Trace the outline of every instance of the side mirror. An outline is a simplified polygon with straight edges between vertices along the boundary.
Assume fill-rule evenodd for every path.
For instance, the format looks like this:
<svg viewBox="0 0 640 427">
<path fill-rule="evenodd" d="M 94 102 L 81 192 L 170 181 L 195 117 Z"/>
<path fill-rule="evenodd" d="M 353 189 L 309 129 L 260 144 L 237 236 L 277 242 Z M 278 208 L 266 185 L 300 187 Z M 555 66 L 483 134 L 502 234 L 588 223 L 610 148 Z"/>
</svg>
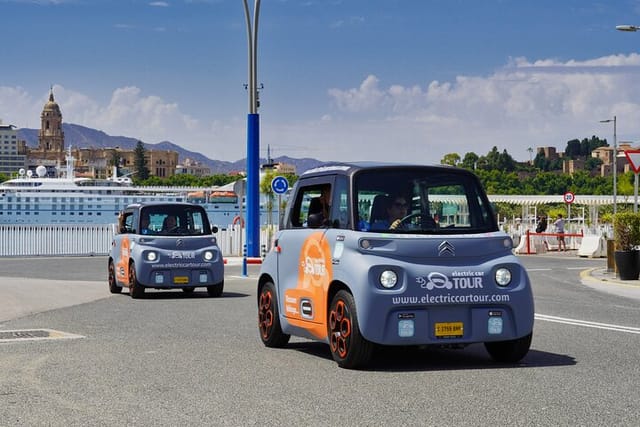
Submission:
<svg viewBox="0 0 640 427">
<path fill-rule="evenodd" d="M 212 234 L 214 234 L 218 233 L 219 230 L 217 226 L 213 225 L 212 227 L 211 225 L 211 230 Z"/>
</svg>

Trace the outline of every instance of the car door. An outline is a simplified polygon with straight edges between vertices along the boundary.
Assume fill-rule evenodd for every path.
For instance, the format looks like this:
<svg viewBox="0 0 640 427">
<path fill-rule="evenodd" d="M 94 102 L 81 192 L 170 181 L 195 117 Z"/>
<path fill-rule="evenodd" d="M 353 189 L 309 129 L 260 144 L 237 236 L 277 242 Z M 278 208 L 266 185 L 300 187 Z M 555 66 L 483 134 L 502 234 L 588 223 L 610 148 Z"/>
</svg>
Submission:
<svg viewBox="0 0 640 427">
<path fill-rule="evenodd" d="M 131 236 L 134 230 L 134 212 L 131 210 L 126 210 L 119 216 L 118 225 L 118 234 L 114 237 L 112 254 L 114 263 L 116 280 L 120 283 L 125 284 L 129 284 L 129 265 L 131 253 Z"/>
<path fill-rule="evenodd" d="M 279 249 L 278 260 L 278 278 L 277 283 L 279 299 L 282 303 L 281 312 L 292 325 L 305 329 L 314 337 L 321 339 L 326 338 L 326 292 L 332 277 L 331 248 L 326 236 L 333 223 L 335 215 L 333 209 L 329 209 L 329 216 L 324 223 L 319 225 L 311 220 L 316 202 L 327 189 L 333 190 L 333 176 L 304 180 L 297 186 L 292 205 L 288 212 L 289 217 L 285 219 L 285 229 L 279 234 L 277 244 Z"/>
</svg>

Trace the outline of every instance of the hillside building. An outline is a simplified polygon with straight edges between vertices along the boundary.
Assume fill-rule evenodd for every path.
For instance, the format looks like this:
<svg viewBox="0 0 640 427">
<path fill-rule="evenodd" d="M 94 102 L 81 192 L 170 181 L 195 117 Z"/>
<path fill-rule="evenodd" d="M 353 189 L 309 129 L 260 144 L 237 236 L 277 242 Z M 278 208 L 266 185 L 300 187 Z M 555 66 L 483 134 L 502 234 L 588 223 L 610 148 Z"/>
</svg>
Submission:
<svg viewBox="0 0 640 427">
<path fill-rule="evenodd" d="M 41 115 L 41 127 L 38 133 L 38 147 L 34 149 L 26 149 L 27 162 L 21 166 L 33 170 L 40 165 L 46 166 L 48 176 L 56 176 L 64 169 L 67 152 L 62 124 L 62 115 L 60 107 L 55 101 L 53 91 L 51 88 L 48 100 L 45 104 Z M 94 178 L 111 178 L 114 160 L 117 161 L 120 174 L 135 175 L 135 154 L 134 150 L 116 148 L 83 148 L 71 147 L 71 154 L 76 160 L 75 167 L 76 175 Z M 163 178 L 175 175 L 179 156 L 177 152 L 170 150 L 154 150 L 146 149 L 145 159 L 151 175 Z"/>
<path fill-rule="evenodd" d="M 19 141 L 17 135 L 16 127 L 12 125 L 3 125 L 0 119 L 0 174 L 4 174 L 7 176 L 13 176 L 21 169 L 26 169 L 26 145 L 25 141 Z"/>
<path fill-rule="evenodd" d="M 176 166 L 176 174 L 186 174 L 191 175 L 197 177 L 202 177 L 206 176 L 211 175 L 211 169 L 207 166 L 195 160 L 188 158 L 186 158 L 183 163 Z"/>
<path fill-rule="evenodd" d="M 618 152 L 614 156 L 614 148 L 610 146 L 600 147 L 592 151 L 591 156 L 594 158 L 600 159 L 602 163 L 600 167 L 600 176 L 608 176 L 613 174 L 614 160 L 617 173 L 620 174 L 629 170 L 628 161 L 624 155 L 624 151 L 633 149 L 630 143 L 621 143 L 617 145 Z"/>
</svg>

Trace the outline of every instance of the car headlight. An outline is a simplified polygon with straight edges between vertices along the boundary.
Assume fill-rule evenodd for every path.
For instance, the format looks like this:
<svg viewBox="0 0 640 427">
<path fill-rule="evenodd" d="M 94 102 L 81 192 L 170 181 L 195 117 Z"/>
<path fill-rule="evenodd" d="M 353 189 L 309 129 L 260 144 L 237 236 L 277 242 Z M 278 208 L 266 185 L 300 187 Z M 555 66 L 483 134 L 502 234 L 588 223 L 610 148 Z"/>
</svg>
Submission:
<svg viewBox="0 0 640 427">
<path fill-rule="evenodd" d="M 495 279 L 497 284 L 504 287 L 509 285 L 511 281 L 512 276 L 510 270 L 506 268 L 500 268 L 496 270 L 495 275 Z"/>
<path fill-rule="evenodd" d="M 153 251 L 149 251 L 146 256 L 147 260 L 148 261 L 152 261 L 150 262 L 156 261 L 157 257 L 157 253 Z"/>
<path fill-rule="evenodd" d="M 207 261 L 211 261 L 213 259 L 214 255 L 212 251 L 205 251 L 203 255 L 203 258 Z"/>
<path fill-rule="evenodd" d="M 380 275 L 380 276 L 379 280 L 381 285 L 385 288 L 389 289 L 394 287 L 397 283 L 398 279 L 397 275 L 394 271 L 390 270 L 384 270 Z"/>
</svg>

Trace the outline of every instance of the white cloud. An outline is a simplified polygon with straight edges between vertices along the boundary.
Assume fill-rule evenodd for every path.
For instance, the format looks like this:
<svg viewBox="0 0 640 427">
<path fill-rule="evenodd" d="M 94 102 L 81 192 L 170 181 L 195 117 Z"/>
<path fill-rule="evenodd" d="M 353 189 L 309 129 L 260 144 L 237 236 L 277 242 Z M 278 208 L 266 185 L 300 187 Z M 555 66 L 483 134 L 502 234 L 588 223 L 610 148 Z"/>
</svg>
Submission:
<svg viewBox="0 0 640 427">
<path fill-rule="evenodd" d="M 261 155 L 265 156 L 268 144 L 274 156 L 313 157 L 324 160 L 379 160 L 436 163 L 448 152 L 463 154 L 472 151 L 483 156 L 494 146 L 507 151 L 518 160 L 529 159 L 528 147 L 553 146 L 563 150 L 568 140 L 596 135 L 612 141 L 613 127 L 598 121 L 617 115 L 618 140 L 640 141 L 640 55 L 632 54 L 563 62 L 551 59 L 531 61 L 521 58 L 512 59 L 505 67 L 488 76 L 459 76 L 453 81 L 417 82 L 411 85 L 384 84 L 374 75 L 366 76 L 356 88 L 328 89 L 328 109 L 317 118 L 301 117 L 278 117 L 265 107 L 260 126 Z M 160 96 L 144 93 L 140 88 L 132 86 L 115 89 L 107 102 L 97 100 L 86 94 L 61 86 L 54 86 L 54 95 L 62 110 L 64 121 L 102 130 L 111 135 L 123 135 L 154 143 L 167 140 L 215 159 L 235 161 L 246 156 L 246 116 L 202 117 L 185 113 L 184 107 Z M 40 114 L 49 92 L 34 96 L 22 87 L 0 87 L 0 117 L 6 124 L 39 129 Z"/>
<path fill-rule="evenodd" d="M 238 144 L 229 144 L 230 141 L 247 140 L 243 134 L 247 125 L 233 119 L 207 123 L 182 112 L 176 103 L 168 102 L 157 96 L 144 95 L 138 87 L 126 87 L 115 89 L 108 103 L 104 105 L 84 94 L 55 84 L 53 88 L 55 100 L 60 105 L 64 123 L 72 123 L 101 130 L 112 136 L 125 136 L 140 139 L 146 143 L 156 143 L 168 140 L 188 149 L 201 152 L 211 158 L 230 160 L 237 160 L 244 157 L 243 150 L 238 149 Z M 0 86 L 0 118 L 6 124 L 11 124 L 25 128 L 39 128 L 42 109 L 49 96 L 47 91 L 36 98 L 20 87 L 15 88 Z"/>
<path fill-rule="evenodd" d="M 353 131 L 369 137 L 359 137 L 367 147 L 366 153 L 383 160 L 390 144 L 396 147 L 408 147 L 406 154 L 395 148 L 393 156 L 402 160 L 414 160 L 438 162 L 443 155 L 449 152 L 486 154 L 493 146 L 509 151 L 516 159 L 525 160 L 528 156 L 526 148 L 550 145 L 562 150 L 569 139 L 589 137 L 594 134 L 611 139 L 612 130 L 598 123 L 601 119 L 618 115 L 620 136 L 623 132 L 626 139 L 638 140 L 640 132 L 637 125 L 640 118 L 640 54 L 610 56 L 583 61 L 570 61 L 542 60 L 530 62 L 523 58 L 512 60 L 505 68 L 487 77 L 458 76 L 454 82 L 431 82 L 424 87 L 394 85 L 382 87 L 378 78 L 372 75 L 367 77 L 358 88 L 344 89 L 332 89 L 328 92 L 344 121 L 350 121 Z M 372 117 L 382 117 L 374 123 L 365 120 Z M 346 156 L 356 156 L 356 150 L 349 153 L 347 148 Z"/>
</svg>

